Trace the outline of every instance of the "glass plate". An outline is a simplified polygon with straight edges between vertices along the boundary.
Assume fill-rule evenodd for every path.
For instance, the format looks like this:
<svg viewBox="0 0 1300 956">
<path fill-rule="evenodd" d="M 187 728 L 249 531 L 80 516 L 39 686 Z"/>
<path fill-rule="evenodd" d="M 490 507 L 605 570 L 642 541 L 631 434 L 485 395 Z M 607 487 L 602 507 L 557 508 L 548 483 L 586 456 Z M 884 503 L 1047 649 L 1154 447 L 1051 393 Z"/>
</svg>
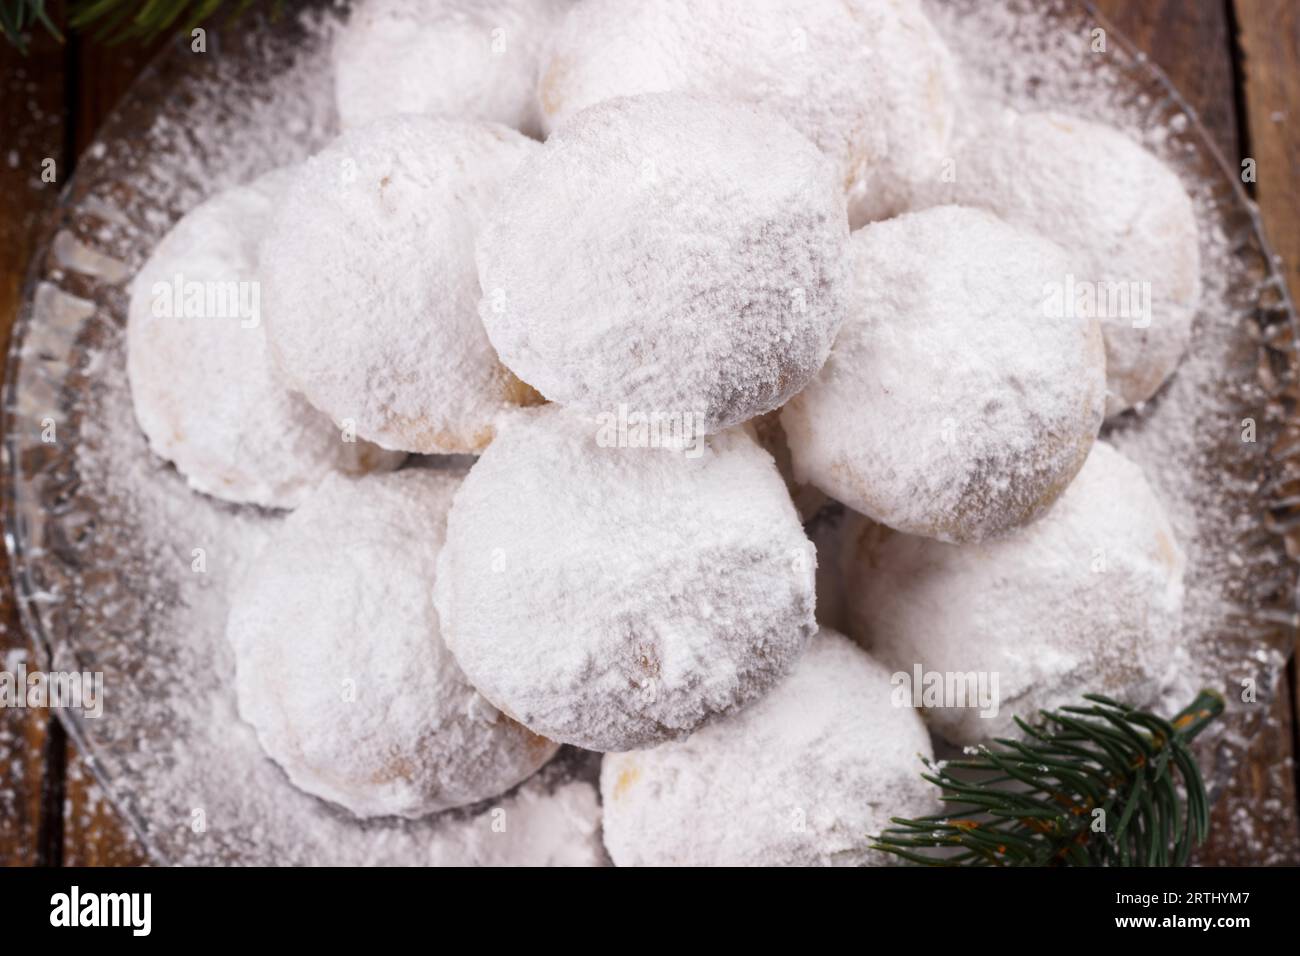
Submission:
<svg viewBox="0 0 1300 956">
<path fill-rule="evenodd" d="M 104 125 L 46 225 L 11 342 L 5 397 L 6 542 L 22 619 L 45 668 L 105 673 L 105 716 L 93 720 L 63 709 L 59 715 L 101 784 L 158 863 L 394 863 L 479 859 L 472 848 L 455 854 L 492 804 L 414 822 L 363 823 L 294 789 L 234 716 L 230 655 L 224 644 L 225 584 L 278 520 L 274 513 L 225 505 L 189 491 L 175 471 L 151 456 L 132 416 L 123 355 L 127 283 L 173 220 L 209 194 L 310 154 L 330 139 L 336 125 L 328 89 L 326 23 L 335 15 L 322 4 L 272 22 L 255 13 L 209 37 L 206 55 L 179 41 L 158 55 Z M 1123 126 L 1174 166 L 1193 192 L 1204 237 L 1207 299 L 1188 360 L 1147 409 L 1110 429 L 1110 438 L 1144 465 L 1168 502 L 1189 554 L 1188 659 L 1166 697 L 1172 711 L 1202 683 L 1226 689 L 1230 712 L 1200 745 L 1212 790 L 1223 787 L 1265 717 L 1293 630 L 1300 531 L 1300 433 L 1294 425 L 1297 394 L 1293 310 L 1250 201 L 1190 110 L 1162 74 L 1110 29 L 1108 57 L 1090 56 L 1085 42 L 1096 15 L 1073 3 L 1034 13 L 1014 2 L 978 5 L 962 0 L 936 14 L 945 32 L 968 16 L 987 20 L 985 39 L 999 54 L 981 56 L 981 81 L 1021 107 L 1054 105 Z M 511 798 L 521 807 L 589 788 L 542 819 L 563 840 L 598 844 L 589 787 L 599 758 L 568 748 L 555 763 Z M 1064 60 L 1080 82 L 1077 98 L 1058 78 Z M 1258 687 L 1258 703 L 1239 702 L 1243 679 Z M 1255 420 L 1257 442 L 1241 442 L 1241 421 Z M 207 570 L 193 571 L 196 549 L 203 549 Z M 1035 71 L 1047 35 L 1053 52 Z"/>
</svg>

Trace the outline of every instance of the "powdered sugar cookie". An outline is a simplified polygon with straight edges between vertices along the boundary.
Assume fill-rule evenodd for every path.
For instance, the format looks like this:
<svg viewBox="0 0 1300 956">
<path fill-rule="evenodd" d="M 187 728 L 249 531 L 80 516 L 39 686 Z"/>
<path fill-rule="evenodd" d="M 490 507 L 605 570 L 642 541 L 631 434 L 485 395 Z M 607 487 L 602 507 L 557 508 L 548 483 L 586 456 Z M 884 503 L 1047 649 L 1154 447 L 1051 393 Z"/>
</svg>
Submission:
<svg viewBox="0 0 1300 956">
<path fill-rule="evenodd" d="M 236 685 L 240 715 L 255 728 L 262 746 L 300 789 L 344 806 L 359 817 L 394 815 L 412 818 L 497 795 L 533 773 L 555 753 L 556 745 L 531 733 L 487 703 L 468 682 L 443 644 L 430 593 L 447 513 L 460 475 L 419 468 L 367 479 L 327 478 L 305 504 L 289 517 L 243 577 L 233 596 L 227 632 L 236 656 Z"/>
<path fill-rule="evenodd" d="M 1075 481 L 1040 520 L 1000 540 L 971 545 L 951 545 L 888 531 L 864 521 L 847 535 L 846 570 L 853 634 L 891 669 L 975 676 L 996 687 L 997 707 L 950 705 L 926 710 L 931 725 L 959 745 L 1014 732 L 1012 716 L 1034 718 L 1039 709 L 1077 704 L 1084 693 L 1100 693 L 1137 706 L 1151 703 L 1176 663 L 1185 561 L 1163 509 L 1139 467 L 1105 443 L 1098 442 Z"/>
<path fill-rule="evenodd" d="M 498 122 L 534 136 L 541 132 L 535 91 L 540 49 L 571 0 L 360 0 L 336 39 L 334 50 L 336 103 L 344 129 L 356 126 L 399 113 L 417 113 Z"/>
<path fill-rule="evenodd" d="M 842 635 L 823 629 L 813 640 L 793 672 L 764 697 L 743 710 L 684 739 L 639 752 L 606 754 L 601 774 L 605 843 L 616 865 L 761 866 L 857 865 L 884 862 L 882 855 L 867 848 L 872 836 L 889 826 L 890 816 L 918 817 L 936 811 L 933 787 L 922 779 L 922 759 L 931 757 L 930 740 L 916 709 L 893 706 L 890 672 Z"/>
<path fill-rule="evenodd" d="M 300 167 L 262 245 L 267 332 L 273 355 L 287 381 L 337 422 L 351 424 L 359 435 L 387 448 L 426 453 L 476 452 L 491 439 L 493 418 L 505 407 L 535 399 L 530 390 L 499 364 L 476 313 L 480 291 L 473 259 L 474 239 L 507 174 L 538 145 L 506 127 L 403 115 L 349 131 Z"/>
<path fill-rule="evenodd" d="M 954 125 L 955 71 L 948 51 L 916 2 L 891 0 L 811 3 L 786 0 L 582 0 L 568 12 L 544 57 L 539 92 L 544 122 L 551 131 L 581 109 L 610 98 L 647 92 L 688 91 L 752 103 L 779 115 L 821 148 L 834 162 L 855 225 L 901 212 L 911 183 L 938 175 Z"/>
<path fill-rule="evenodd" d="M 549 399 L 587 413 L 604 413 L 626 404 L 634 413 L 690 414 L 705 433 L 715 431 L 776 407 L 801 388 L 823 363 L 845 306 L 847 227 L 830 164 L 814 147 L 780 120 L 749 108 L 678 93 L 608 100 L 576 116 L 512 177 L 479 242 L 478 261 L 484 296 L 480 315 L 503 362 Z"/>
<path fill-rule="evenodd" d="M 1036 230 L 1061 244 L 1081 262 L 1062 298 L 1061 308 L 1099 317 L 1106 343 L 1109 417 L 1150 398 L 1177 366 L 1187 346 L 1200 295 L 1200 268 L 1197 226 L 1191 201 L 1176 174 L 1152 154 L 1114 128 L 1058 113 L 1008 114 L 961 149 L 955 182 L 941 188 L 946 200 L 987 207 L 1009 222 Z"/>
<path fill-rule="evenodd" d="M 280 508 L 295 508 L 324 475 L 337 470 L 355 474 L 398 467 L 404 457 L 361 441 L 346 441 L 340 429 L 274 376 L 261 319 L 261 286 L 257 246 L 268 225 L 272 209 L 295 174 L 286 168 L 216 195 L 182 217 L 161 240 L 132 283 L 127 330 L 127 369 L 137 419 L 154 452 L 172 462 L 193 488 L 224 500 Z"/>
<path fill-rule="evenodd" d="M 436 596 L 444 637 L 466 674 L 488 699 L 539 734 L 593 750 L 629 749 L 684 735 L 754 699 L 790 670 L 813 630 L 815 555 L 771 459 L 743 429 L 715 435 L 687 452 L 607 443 L 597 424 L 552 406 L 516 416 L 485 451 L 457 493 L 439 566 Z"/>
<path fill-rule="evenodd" d="M 1082 466 L 1102 422 L 1105 393 L 1104 351 L 1095 319 L 1051 314 L 1044 307 L 1048 288 L 1062 285 L 1073 268 L 1065 251 L 1037 235 L 1008 225 L 984 211 L 949 205 L 874 224 L 853 235 L 858 296 L 822 372 L 781 412 L 797 480 L 810 482 L 856 510 L 894 528 L 951 541 L 981 540 L 1029 522 L 1053 502 Z"/>
</svg>

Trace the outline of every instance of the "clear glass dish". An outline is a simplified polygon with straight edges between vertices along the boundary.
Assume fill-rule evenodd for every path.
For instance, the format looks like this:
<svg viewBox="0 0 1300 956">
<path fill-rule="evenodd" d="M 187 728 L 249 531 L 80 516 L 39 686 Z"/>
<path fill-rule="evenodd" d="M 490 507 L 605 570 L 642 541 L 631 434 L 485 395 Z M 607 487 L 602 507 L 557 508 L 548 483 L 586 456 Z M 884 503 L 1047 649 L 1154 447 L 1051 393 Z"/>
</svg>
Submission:
<svg viewBox="0 0 1300 956">
<path fill-rule="evenodd" d="M 225 582 L 278 519 L 274 514 L 225 505 L 189 491 L 175 471 L 151 457 L 132 416 L 122 358 L 128 281 L 172 222 L 208 194 L 309 155 L 329 139 L 335 128 L 322 23 L 337 15 L 321 6 L 271 22 L 255 14 L 210 37 L 206 56 L 179 41 L 160 54 L 105 124 L 46 225 L 8 357 L 5 399 L 6 542 L 23 621 L 48 669 L 104 671 L 107 697 L 102 719 L 59 713 L 101 784 L 158 863 L 420 863 L 443 859 L 429 847 L 457 826 L 471 826 L 488 805 L 420 821 L 356 823 L 344 813 L 295 791 L 235 717 L 229 653 L 224 645 Z M 1225 784 L 1265 716 L 1296 620 L 1296 558 L 1300 553 L 1300 433 L 1294 425 L 1297 395 L 1294 313 L 1250 201 L 1197 120 L 1162 74 L 1110 29 L 1111 55 L 1100 61 L 1080 42 L 1096 18 L 1086 7 L 1065 3 L 1049 13 L 1056 51 L 1041 71 L 990 67 L 995 59 L 1022 66 L 1043 46 L 1042 19 L 1017 21 L 1019 4 L 1009 1 L 994 18 L 986 40 L 1001 52 L 982 56 L 983 80 L 1019 106 L 1043 106 L 1044 85 L 1078 46 L 1077 78 L 1092 77 L 1076 102 L 1062 86 L 1054 105 L 1122 125 L 1175 166 L 1193 190 L 1207 243 L 1207 305 L 1187 363 L 1147 410 L 1113 428 L 1109 437 L 1146 466 L 1189 530 L 1189 661 L 1167 697 L 1172 712 L 1202 683 L 1227 690 L 1230 712 L 1200 744 L 1212 790 Z M 593 779 L 597 757 L 568 749 L 530 788 L 540 794 Z M 965 1 L 945 6 L 941 22 L 988 15 L 992 6 Z M 1258 687 L 1258 703 L 1242 704 L 1237 688 L 1248 678 Z M 1241 421 L 1256 421 L 1256 443 L 1241 442 Z M 207 571 L 191 570 L 195 548 L 205 551 Z M 1113 91 L 1099 109 L 1096 90 Z"/>
</svg>

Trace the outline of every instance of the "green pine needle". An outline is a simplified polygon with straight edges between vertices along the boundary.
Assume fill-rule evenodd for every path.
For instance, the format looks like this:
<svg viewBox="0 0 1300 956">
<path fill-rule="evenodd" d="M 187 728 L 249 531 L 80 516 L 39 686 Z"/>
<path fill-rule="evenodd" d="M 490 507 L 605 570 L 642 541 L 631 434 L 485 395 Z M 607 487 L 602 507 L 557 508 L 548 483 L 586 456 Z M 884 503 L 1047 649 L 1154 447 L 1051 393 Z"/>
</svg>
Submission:
<svg viewBox="0 0 1300 956">
<path fill-rule="evenodd" d="M 240 16 L 254 4 L 255 0 L 68 0 L 66 22 L 72 31 L 89 31 L 96 39 L 112 42 L 128 40 L 148 41 L 171 31 L 188 32 L 220 10 L 228 10 L 227 23 Z M 61 41 L 64 36 L 47 13 L 47 0 L 0 0 L 0 35 L 24 53 L 27 49 L 27 35 L 33 27 L 39 25 Z M 282 0 L 268 0 L 273 13 L 278 13 L 282 6 Z"/>
<path fill-rule="evenodd" d="M 39 24 L 61 41 L 62 35 L 49 16 L 46 7 L 46 0 L 0 0 L 0 35 L 24 53 L 26 52 L 26 34 L 34 24 Z"/>
<path fill-rule="evenodd" d="M 1220 694 L 1206 689 L 1170 722 L 1099 695 L 1085 695 L 1091 705 L 1042 712 L 1043 725 L 1036 727 L 1016 718 L 1024 740 L 1002 739 L 978 748 L 972 758 L 938 763 L 927 760 L 923 778 L 939 787 L 950 812 L 914 819 L 892 818 L 894 826 L 877 837 L 874 847 L 916 864 L 957 866 L 1108 866 L 1165 866 L 1186 864 L 1193 847 L 1206 839 L 1209 823 L 1209 803 L 1198 766 L 1187 744 L 1225 708 Z"/>
</svg>

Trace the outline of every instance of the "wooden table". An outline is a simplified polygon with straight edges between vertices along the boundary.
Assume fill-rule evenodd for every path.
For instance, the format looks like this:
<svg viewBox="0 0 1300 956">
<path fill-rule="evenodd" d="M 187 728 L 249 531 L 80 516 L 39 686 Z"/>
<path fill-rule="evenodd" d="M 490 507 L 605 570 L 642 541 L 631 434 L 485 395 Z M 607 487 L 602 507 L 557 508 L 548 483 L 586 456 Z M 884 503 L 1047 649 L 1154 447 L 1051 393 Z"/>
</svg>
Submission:
<svg viewBox="0 0 1300 956">
<path fill-rule="evenodd" d="M 1251 188 L 1261 208 L 1269 238 L 1282 258 L 1294 297 L 1300 299 L 1300 107 L 1300 5 L 1291 0 L 1101 0 L 1099 10 L 1167 72 L 1196 110 L 1227 158 L 1255 158 L 1259 179 Z M 57 186 L 39 186 L 41 162 L 53 158 L 61 185 L 104 118 L 154 50 L 137 46 L 113 47 L 74 38 L 64 46 L 37 34 L 27 58 L 0 46 L 0 336 L 8 338 L 38 221 L 55 202 Z M 146 862 L 141 849 L 91 780 L 84 759 L 68 741 L 56 719 L 42 712 L 0 710 L 0 864 L 126 865 Z M 1270 721 L 1226 796 L 1216 805 L 1211 841 L 1197 857 L 1204 864 L 1300 863 L 1300 811 L 1297 804 L 1296 669 L 1293 659 Z M 0 588 L 0 655 L 28 646 L 17 621 L 6 574 Z"/>
</svg>

